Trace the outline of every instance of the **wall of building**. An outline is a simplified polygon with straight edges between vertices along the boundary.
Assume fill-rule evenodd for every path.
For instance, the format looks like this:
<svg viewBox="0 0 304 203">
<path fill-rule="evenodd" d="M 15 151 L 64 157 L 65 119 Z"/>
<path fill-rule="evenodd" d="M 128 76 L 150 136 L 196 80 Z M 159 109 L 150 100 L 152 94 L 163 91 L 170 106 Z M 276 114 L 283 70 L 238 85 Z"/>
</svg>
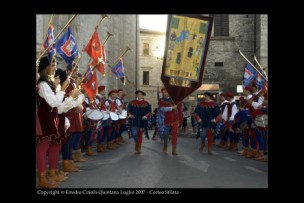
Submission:
<svg viewBox="0 0 304 203">
<path fill-rule="evenodd" d="M 165 33 L 162 33 L 150 31 L 145 31 L 141 30 L 140 34 L 140 38 L 139 51 L 140 61 L 139 82 L 139 88 L 147 93 L 145 99 L 150 102 L 153 108 L 157 107 L 157 88 L 162 89 L 160 88 L 164 86 L 160 78 L 161 73 L 162 69 L 164 49 L 165 45 Z M 143 85 L 143 71 L 149 71 L 149 85 Z M 149 43 L 149 55 L 144 55 L 143 50 L 144 43 Z M 162 95 L 160 92 L 160 96 Z"/>
</svg>

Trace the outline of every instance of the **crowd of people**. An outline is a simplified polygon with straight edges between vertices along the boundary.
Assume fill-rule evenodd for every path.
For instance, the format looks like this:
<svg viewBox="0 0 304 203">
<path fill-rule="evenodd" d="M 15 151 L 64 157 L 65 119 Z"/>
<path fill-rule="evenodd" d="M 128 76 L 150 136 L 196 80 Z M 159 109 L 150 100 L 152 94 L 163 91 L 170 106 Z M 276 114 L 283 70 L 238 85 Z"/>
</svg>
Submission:
<svg viewBox="0 0 304 203">
<path fill-rule="evenodd" d="M 42 57 L 37 65 L 36 88 L 37 93 L 36 136 L 36 162 L 38 174 L 38 188 L 57 188 L 61 182 L 67 180 L 69 172 L 78 172 L 83 171 L 76 162 L 84 162 L 89 160 L 83 156 L 82 144 L 84 148 L 86 156 L 95 156 L 98 152 L 103 153 L 109 150 L 113 150 L 125 143 L 122 133 L 127 130 L 130 138 L 134 139 L 135 153 L 140 154 L 144 134 L 149 138 L 147 134 L 150 125 L 154 123 L 156 129 L 152 139 L 159 134 L 163 141 L 163 152 L 167 153 L 170 140 L 172 145 L 172 156 L 178 155 L 177 148 L 178 128 L 182 127 L 184 134 L 187 123 L 187 118 L 191 116 L 193 131 L 197 128 L 201 141 L 199 151 L 204 151 L 206 136 L 208 141 L 208 154 L 212 154 L 212 141 L 220 136 L 221 141 L 219 146 L 236 150 L 238 141 L 242 137 L 243 150 L 240 154 L 249 157 L 253 157 L 257 160 L 262 160 L 267 144 L 265 137 L 267 136 L 267 127 L 258 125 L 254 119 L 267 114 L 267 90 L 258 91 L 254 85 L 246 87 L 244 92 L 245 96 L 241 100 L 242 104 L 238 109 L 231 93 L 221 93 L 220 98 L 221 104 L 217 104 L 210 92 L 204 92 L 205 100 L 196 106 L 192 106 L 190 113 L 182 103 L 175 104 L 165 88 L 160 89 L 164 97 L 159 99 L 158 106 L 153 116 L 150 103 L 144 99 L 146 92 L 139 90 L 135 91 L 135 99 L 129 102 L 125 101 L 126 95 L 122 89 L 111 89 L 106 96 L 106 87 L 102 85 L 98 87 L 96 94 L 92 100 L 81 87 L 85 77 L 78 72 L 79 68 L 75 63 L 67 66 L 66 70 L 57 69 L 57 63 L 55 57 L 51 61 L 46 57 Z M 93 147 L 93 141 L 96 141 L 96 153 Z M 60 153 L 62 158 L 62 167 L 59 163 Z"/>
</svg>

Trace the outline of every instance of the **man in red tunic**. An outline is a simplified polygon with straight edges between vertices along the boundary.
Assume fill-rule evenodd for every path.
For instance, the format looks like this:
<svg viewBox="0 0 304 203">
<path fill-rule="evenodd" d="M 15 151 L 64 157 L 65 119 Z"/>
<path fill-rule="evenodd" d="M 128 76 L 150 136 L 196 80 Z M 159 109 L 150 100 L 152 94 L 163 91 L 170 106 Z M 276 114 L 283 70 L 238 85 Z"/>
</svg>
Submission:
<svg viewBox="0 0 304 203">
<path fill-rule="evenodd" d="M 177 141 L 178 126 L 180 122 L 180 118 L 179 114 L 182 114 L 181 104 L 175 105 L 172 99 L 169 95 L 165 88 L 162 88 L 161 90 L 163 94 L 163 98 L 160 99 L 158 103 L 159 107 L 158 112 L 159 117 L 158 121 L 160 133 L 164 140 L 164 143 L 163 152 L 167 152 L 168 142 L 168 137 L 171 131 L 172 137 L 172 153 L 173 155 L 177 155 L 176 149 Z"/>
<path fill-rule="evenodd" d="M 130 118 L 131 131 L 135 142 L 135 150 L 137 153 L 141 153 L 142 138 L 143 136 L 144 131 L 147 126 L 147 120 L 151 115 L 151 105 L 143 98 L 146 94 L 146 93 L 140 90 L 138 90 L 134 93 L 136 94 L 136 99 L 131 101 L 128 105 L 128 118 Z"/>
</svg>

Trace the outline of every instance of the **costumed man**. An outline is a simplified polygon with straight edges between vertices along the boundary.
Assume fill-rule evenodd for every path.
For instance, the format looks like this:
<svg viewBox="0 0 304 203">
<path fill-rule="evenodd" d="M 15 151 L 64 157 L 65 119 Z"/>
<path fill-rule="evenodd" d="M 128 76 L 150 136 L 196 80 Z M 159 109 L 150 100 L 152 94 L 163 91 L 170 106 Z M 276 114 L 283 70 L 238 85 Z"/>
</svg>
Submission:
<svg viewBox="0 0 304 203">
<path fill-rule="evenodd" d="M 110 115 L 106 111 L 107 109 L 105 105 L 106 97 L 106 87 L 102 85 L 98 87 L 98 93 L 96 96 L 95 103 L 96 103 L 98 108 L 103 112 L 105 118 L 106 115 L 109 118 L 107 119 L 104 118 L 102 122 L 102 129 L 98 132 L 97 143 L 97 152 L 106 152 L 105 139 L 107 137 L 108 133 L 109 126 L 111 123 Z"/>
<path fill-rule="evenodd" d="M 63 162 L 63 171 L 68 172 L 76 172 L 81 171 L 76 163 L 74 163 L 73 156 L 73 147 L 75 139 L 78 140 L 82 135 L 84 129 L 83 127 L 83 123 L 82 112 L 83 108 L 82 104 L 85 98 L 86 97 L 83 94 L 79 95 L 79 99 L 76 107 L 71 109 L 67 112 L 67 116 L 70 122 L 70 137 L 69 137 L 67 142 L 62 146 L 64 150 L 62 150 Z M 66 69 L 67 73 L 67 75 L 71 75 L 70 80 L 70 84 L 66 91 L 67 94 L 70 94 L 71 91 L 78 88 L 82 81 L 82 77 L 78 77 L 78 71 L 79 67 L 75 65 L 69 64 L 68 65 Z M 74 68 L 71 67 L 74 66 Z M 81 151 L 78 152 L 81 153 Z"/>
<path fill-rule="evenodd" d="M 264 157 L 264 153 L 266 150 L 266 144 L 267 138 L 266 140 L 267 129 L 268 127 L 265 122 L 268 117 L 267 116 L 267 105 L 264 104 L 267 103 L 267 98 L 266 100 L 264 99 L 268 97 L 267 96 L 267 88 L 264 86 L 259 93 L 260 97 L 263 97 L 263 103 L 259 106 L 257 106 L 256 105 L 255 102 L 252 102 L 252 106 L 254 106 L 258 107 L 252 113 L 252 118 L 253 122 L 252 127 L 256 135 L 256 137 L 258 144 L 259 150 L 257 154 L 254 159 L 256 160 L 265 161 Z M 259 122 L 259 118 L 262 118 L 263 121 Z"/>
<path fill-rule="evenodd" d="M 108 94 L 108 98 L 105 102 L 105 105 L 108 112 L 109 110 L 111 117 L 111 124 L 109 127 L 108 135 L 107 140 L 107 148 L 110 149 L 114 149 L 118 146 L 115 142 L 116 134 L 117 130 L 117 125 L 119 117 L 118 116 L 118 108 L 115 101 L 117 96 L 118 91 L 116 89 L 112 89 Z"/>
<path fill-rule="evenodd" d="M 93 112 L 90 110 L 95 110 L 98 108 L 96 103 L 95 102 L 95 97 L 93 101 L 90 101 L 90 99 L 87 93 L 85 93 L 86 98 L 85 99 L 83 103 L 83 113 L 84 123 L 84 127 L 86 134 L 85 143 L 86 155 L 89 156 L 96 156 L 96 153 L 92 151 L 92 145 L 93 141 L 95 138 L 98 130 L 98 126 L 96 125 L 99 123 L 94 120 L 89 119 L 89 114 Z"/>
<path fill-rule="evenodd" d="M 180 122 L 179 118 L 182 113 L 181 102 L 177 105 L 175 105 L 172 99 L 165 88 L 162 88 L 161 91 L 163 94 L 163 98 L 160 98 L 158 105 L 157 118 L 158 122 L 157 122 L 160 135 L 163 138 L 164 142 L 163 152 L 167 153 L 168 142 L 168 138 L 171 131 L 172 137 L 172 154 L 174 155 L 178 155 L 176 151 L 177 140 L 178 128 Z"/>
<path fill-rule="evenodd" d="M 136 99 L 131 101 L 128 105 L 127 109 L 128 113 L 128 117 L 130 122 L 131 130 L 135 143 L 135 152 L 140 153 L 141 153 L 141 149 L 143 134 L 148 124 L 147 121 L 148 119 L 151 115 L 151 105 L 145 100 L 144 99 L 144 95 L 145 97 L 146 93 L 140 90 L 138 90 L 134 93 L 136 94 Z"/>
<path fill-rule="evenodd" d="M 220 108 L 222 116 L 222 119 L 217 123 L 215 132 L 216 136 L 214 137 L 219 137 L 219 134 L 221 134 L 221 140 L 218 146 L 222 147 L 226 147 L 227 145 L 227 139 L 224 133 L 226 128 L 225 123 L 224 125 L 224 120 L 227 120 L 227 118 L 224 118 L 224 114 L 223 114 L 226 107 L 228 103 L 228 101 L 226 99 L 226 95 L 223 91 L 219 96 Z"/>
<path fill-rule="evenodd" d="M 120 118 L 117 124 L 116 133 L 115 143 L 118 144 L 120 144 L 125 143 L 125 142 L 122 136 L 122 132 L 126 129 L 126 118 L 122 118 L 120 115 Z M 124 103 L 123 95 L 125 95 L 123 91 L 123 89 L 118 89 L 117 92 L 118 92 L 117 95 L 115 102 L 118 108 L 118 112 L 121 116 L 122 115 L 122 111 L 126 111 Z"/>
<path fill-rule="evenodd" d="M 213 100 L 211 99 L 214 99 L 211 93 L 209 92 L 204 92 L 205 97 L 205 101 L 204 101 L 197 105 L 195 110 L 197 122 L 200 123 L 201 129 L 201 134 L 200 132 L 201 140 L 201 145 L 199 149 L 200 153 L 204 150 L 206 134 L 207 135 L 208 143 L 208 154 L 211 155 L 212 153 L 212 133 L 211 129 L 213 128 L 213 125 L 221 120 L 221 112 L 219 107 L 217 103 Z"/>
<path fill-rule="evenodd" d="M 223 113 L 223 116 L 226 127 L 226 131 L 225 136 L 230 139 L 230 149 L 235 151 L 236 149 L 237 151 L 238 136 L 239 135 L 235 133 L 233 127 L 234 121 L 234 117 L 238 110 L 236 104 L 235 99 L 234 101 L 234 96 L 232 92 L 228 92 L 227 94 L 226 92 L 226 97 L 228 101 L 228 102 L 225 109 Z M 226 139 L 225 141 L 227 141 Z"/>
<path fill-rule="evenodd" d="M 40 77 L 37 83 L 39 88 L 37 97 L 38 113 L 39 122 L 41 127 L 42 132 L 36 135 L 37 146 L 36 147 L 36 162 L 38 170 L 38 179 L 39 177 L 38 186 L 40 188 L 55 188 L 59 186 L 54 180 L 47 178 L 46 169 L 46 157 L 48 153 L 48 161 L 50 168 L 56 168 L 57 166 L 56 160 L 58 149 L 58 147 L 55 143 L 56 139 L 60 137 L 59 130 L 59 119 L 57 109 L 57 107 L 61 105 L 65 94 L 65 90 L 69 84 L 68 80 L 65 81 L 61 87 L 60 91 L 55 92 L 55 87 L 53 81 L 53 77 L 55 73 L 57 64 L 54 57 L 50 63 L 47 56 L 40 58 L 39 65 L 39 69 L 38 70 Z"/>
<path fill-rule="evenodd" d="M 251 126 L 252 121 L 251 116 L 249 109 L 251 106 L 249 102 L 252 97 L 252 91 L 250 86 L 245 86 L 243 91 L 244 97 L 240 97 L 240 110 L 235 116 L 235 123 L 237 127 L 246 126 L 244 123 L 248 125 L 249 126 Z M 250 151 L 251 154 L 254 153 L 255 147 L 256 145 L 255 134 L 248 128 L 244 129 L 242 129 L 242 137 L 242 141 L 243 149 L 244 150 L 240 151 L 240 155 L 245 156 L 247 157 Z M 249 140 L 250 138 L 251 150 L 249 150 L 249 149 Z"/>
</svg>

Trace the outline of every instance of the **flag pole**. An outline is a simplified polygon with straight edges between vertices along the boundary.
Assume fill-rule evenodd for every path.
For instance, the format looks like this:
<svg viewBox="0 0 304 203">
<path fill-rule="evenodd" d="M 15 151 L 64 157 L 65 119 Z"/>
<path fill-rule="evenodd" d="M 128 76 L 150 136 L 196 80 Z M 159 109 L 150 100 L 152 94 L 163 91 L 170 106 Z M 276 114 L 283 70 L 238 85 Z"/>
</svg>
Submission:
<svg viewBox="0 0 304 203">
<path fill-rule="evenodd" d="M 266 73 L 258 61 L 255 55 L 254 58 L 254 59 L 263 73 L 264 73 L 265 76 L 268 80 L 268 77 Z"/>
<path fill-rule="evenodd" d="M 69 21 L 68 21 L 64 27 L 60 32 L 54 39 L 53 43 L 48 46 L 43 52 L 44 53 L 40 54 L 36 61 L 36 63 L 38 62 L 40 58 L 44 55 L 47 50 L 54 44 L 56 40 L 63 32 L 75 18 L 77 15 L 76 13 L 75 15 L 73 15 Z"/>
<path fill-rule="evenodd" d="M 107 33 L 107 37 L 103 43 L 102 42 L 102 46 L 104 46 L 109 38 L 112 36 L 114 36 L 114 35 L 108 32 Z"/>
<path fill-rule="evenodd" d="M 101 17 L 99 21 L 96 26 L 96 30 L 98 28 L 101 23 L 105 18 L 109 18 L 109 16 L 107 15 L 101 15 Z"/>
<path fill-rule="evenodd" d="M 113 67 L 118 64 L 118 63 L 129 50 L 131 50 L 131 48 L 127 46 L 125 51 L 120 55 L 115 63 L 115 65 Z"/>
<path fill-rule="evenodd" d="M 262 74 L 261 73 L 253 64 L 249 61 L 243 53 L 239 50 L 240 55 L 255 69 L 258 73 L 260 73 L 263 78 L 267 81 L 269 80 Z"/>
</svg>

